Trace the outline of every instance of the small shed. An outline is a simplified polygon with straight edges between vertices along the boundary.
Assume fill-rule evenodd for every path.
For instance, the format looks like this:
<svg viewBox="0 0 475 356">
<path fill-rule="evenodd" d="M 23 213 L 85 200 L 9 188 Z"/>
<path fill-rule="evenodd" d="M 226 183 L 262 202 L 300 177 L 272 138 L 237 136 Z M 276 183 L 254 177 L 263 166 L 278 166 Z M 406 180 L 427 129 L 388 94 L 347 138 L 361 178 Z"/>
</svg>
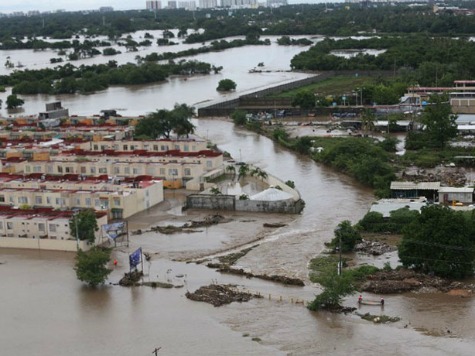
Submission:
<svg viewBox="0 0 475 356">
<path fill-rule="evenodd" d="M 441 187 L 439 190 L 439 202 L 446 204 L 451 204 L 458 203 L 469 204 L 473 203 L 473 196 L 474 188 L 464 187 Z"/>
<path fill-rule="evenodd" d="M 390 186 L 391 192 L 393 198 L 417 198 L 422 196 L 433 201 L 435 201 L 438 196 L 438 192 L 440 188 L 440 182 L 423 182 L 397 181 L 393 181 Z"/>
</svg>

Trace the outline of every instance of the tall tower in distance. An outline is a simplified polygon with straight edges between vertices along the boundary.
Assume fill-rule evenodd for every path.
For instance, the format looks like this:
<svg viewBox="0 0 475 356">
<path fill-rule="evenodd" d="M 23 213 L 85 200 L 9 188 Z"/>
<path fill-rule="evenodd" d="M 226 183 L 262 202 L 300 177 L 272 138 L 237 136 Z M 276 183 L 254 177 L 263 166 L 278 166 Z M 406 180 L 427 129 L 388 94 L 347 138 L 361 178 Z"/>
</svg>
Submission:
<svg viewBox="0 0 475 356">
<path fill-rule="evenodd" d="M 154 0 L 152 1 L 146 1 L 146 9 L 149 10 L 156 10 L 161 9 L 161 1 Z"/>
</svg>

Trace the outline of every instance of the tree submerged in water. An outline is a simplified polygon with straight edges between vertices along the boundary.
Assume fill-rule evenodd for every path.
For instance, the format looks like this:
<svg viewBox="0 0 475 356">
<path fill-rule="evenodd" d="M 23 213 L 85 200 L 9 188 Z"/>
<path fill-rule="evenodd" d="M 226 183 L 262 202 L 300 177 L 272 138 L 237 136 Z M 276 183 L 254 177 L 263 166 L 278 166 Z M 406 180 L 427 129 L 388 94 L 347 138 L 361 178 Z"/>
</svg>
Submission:
<svg viewBox="0 0 475 356">
<path fill-rule="evenodd" d="M 111 249 L 107 249 L 95 246 L 91 250 L 87 251 L 78 250 L 76 257 L 75 269 L 78 280 L 82 281 L 93 287 L 103 284 L 112 270 L 107 268 L 106 266 L 110 261 Z"/>
</svg>

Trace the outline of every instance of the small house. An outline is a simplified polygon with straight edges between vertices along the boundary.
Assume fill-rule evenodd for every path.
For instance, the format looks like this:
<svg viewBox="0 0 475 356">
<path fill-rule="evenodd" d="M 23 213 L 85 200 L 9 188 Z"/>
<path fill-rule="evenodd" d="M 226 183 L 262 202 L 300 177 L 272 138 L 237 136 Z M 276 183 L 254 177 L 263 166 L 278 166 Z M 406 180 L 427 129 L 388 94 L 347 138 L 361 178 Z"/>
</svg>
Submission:
<svg viewBox="0 0 475 356">
<path fill-rule="evenodd" d="M 408 181 L 393 181 L 390 186 L 392 198 L 417 198 L 422 196 L 433 201 L 436 201 L 440 187 L 440 182 L 417 182 L 419 183 Z"/>
<path fill-rule="evenodd" d="M 473 203 L 473 196 L 474 188 L 464 187 L 441 187 L 439 190 L 439 202 L 446 204 L 455 204 L 460 203 L 465 204 L 469 204 Z"/>
</svg>

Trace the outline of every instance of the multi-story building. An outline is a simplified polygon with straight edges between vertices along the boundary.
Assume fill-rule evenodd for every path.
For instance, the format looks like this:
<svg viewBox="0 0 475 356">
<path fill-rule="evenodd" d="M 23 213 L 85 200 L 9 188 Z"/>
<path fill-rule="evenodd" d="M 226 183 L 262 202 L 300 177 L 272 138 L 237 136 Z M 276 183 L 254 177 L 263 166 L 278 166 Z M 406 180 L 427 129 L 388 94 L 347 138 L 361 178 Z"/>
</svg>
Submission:
<svg viewBox="0 0 475 356">
<path fill-rule="evenodd" d="M 171 1 L 168 1 L 167 6 L 168 9 L 177 9 L 177 1 L 173 1 L 175 0 Z"/>
<path fill-rule="evenodd" d="M 222 0 L 222 7 L 237 8 L 257 8 L 258 4 L 258 0 Z"/>
<path fill-rule="evenodd" d="M 266 0 L 266 6 L 269 7 L 274 7 L 274 8 L 287 5 L 288 4 L 287 0 Z"/>
<path fill-rule="evenodd" d="M 199 0 L 199 8 L 203 9 L 216 8 L 218 7 L 218 1 L 216 0 Z"/>
<path fill-rule="evenodd" d="M 11 158 L 2 165 L 1 169 L 16 166 L 15 171 L 5 169 L 5 172 L 30 174 L 37 173 L 51 175 L 78 174 L 86 177 L 90 176 L 105 175 L 117 177 L 131 177 L 143 175 L 151 176 L 161 180 L 174 182 L 180 187 L 189 180 L 201 176 L 207 172 L 220 168 L 223 164 L 223 154 L 213 151 L 186 152 L 170 151 L 161 153 L 145 152 L 94 152 L 78 150 L 68 151 L 45 159 L 27 160 Z"/>
<path fill-rule="evenodd" d="M 195 10 L 196 8 L 196 2 L 193 0 L 191 1 L 179 1 L 178 4 L 178 8 L 181 8 L 187 10 Z"/>
<path fill-rule="evenodd" d="M 113 219 L 124 219 L 149 208 L 163 201 L 163 182 L 146 177 L 134 177 L 130 179 L 118 180 L 111 180 L 106 176 L 86 179 L 77 175 L 54 177 L 43 175 L 20 176 L 16 175 L 1 175 L 0 180 L 0 206 L 33 207 L 49 207 L 60 210 L 79 209 L 87 208 L 102 211 L 109 212 L 109 217 Z"/>
<path fill-rule="evenodd" d="M 0 207 L 0 248 L 20 248 L 71 251 L 75 251 L 78 249 L 86 250 L 91 246 L 85 241 L 79 241 L 75 235 L 71 234 L 70 223 L 75 211 L 56 211 L 52 209 L 22 209 L 7 207 Z M 104 212 L 96 212 L 97 223 L 99 227 L 103 226 L 107 224 L 107 214 Z M 95 232 L 95 244 L 100 244 L 104 239 L 101 228 Z"/>
<path fill-rule="evenodd" d="M 146 1 L 146 9 L 149 10 L 154 11 L 152 10 L 157 10 L 161 9 L 161 1 Z"/>
</svg>

